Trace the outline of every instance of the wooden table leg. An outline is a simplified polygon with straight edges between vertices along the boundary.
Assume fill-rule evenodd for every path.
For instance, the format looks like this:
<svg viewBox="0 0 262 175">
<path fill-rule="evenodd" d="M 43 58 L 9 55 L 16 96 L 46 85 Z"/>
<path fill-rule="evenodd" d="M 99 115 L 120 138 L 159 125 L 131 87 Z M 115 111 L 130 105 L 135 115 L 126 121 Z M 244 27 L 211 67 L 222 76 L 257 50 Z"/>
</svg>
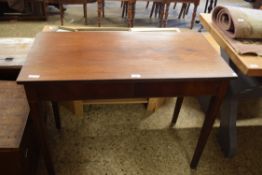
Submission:
<svg viewBox="0 0 262 175">
<path fill-rule="evenodd" d="M 170 127 L 173 127 L 176 123 L 180 110 L 183 102 L 184 97 L 177 97 L 175 108 L 173 113 L 173 117 L 171 122 Z"/>
<path fill-rule="evenodd" d="M 200 134 L 198 141 L 197 146 L 194 153 L 190 166 L 193 169 L 197 167 L 198 163 L 203 151 L 206 144 L 209 136 L 212 129 L 213 124 L 218 113 L 219 109 L 227 90 L 228 84 L 228 82 L 226 81 L 224 82 L 223 82 L 218 90 L 217 95 L 212 97 L 210 102 L 208 110 L 206 114 L 205 118 Z"/>
<path fill-rule="evenodd" d="M 55 121 L 56 127 L 57 129 L 61 129 L 61 122 L 59 108 L 58 102 L 56 102 L 52 101 L 51 104 L 52 102 L 53 113 Z"/>
<path fill-rule="evenodd" d="M 55 175 L 54 165 L 53 164 L 49 148 L 47 142 L 46 125 L 45 127 L 44 117 L 43 115 L 41 103 L 36 101 L 32 102 L 33 101 L 29 101 L 30 111 L 30 116 L 32 117 L 33 123 L 35 127 L 34 127 L 36 130 L 38 138 L 38 142 L 40 143 L 41 147 L 41 151 L 44 157 L 45 164 L 49 175 Z"/>
</svg>

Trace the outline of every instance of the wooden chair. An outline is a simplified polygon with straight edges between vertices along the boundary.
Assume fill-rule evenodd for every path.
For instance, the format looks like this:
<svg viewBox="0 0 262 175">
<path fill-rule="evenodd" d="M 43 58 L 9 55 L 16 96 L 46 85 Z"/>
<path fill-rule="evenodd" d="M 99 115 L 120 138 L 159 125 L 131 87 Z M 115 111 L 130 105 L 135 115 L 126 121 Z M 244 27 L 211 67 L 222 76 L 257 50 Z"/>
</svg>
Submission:
<svg viewBox="0 0 262 175">
<path fill-rule="evenodd" d="M 153 2 L 153 3 L 150 13 L 150 18 L 152 18 L 154 12 L 155 18 L 158 16 L 160 16 L 161 11 L 160 7 L 161 9 L 161 2 Z M 183 19 L 185 16 L 186 14 L 187 16 L 190 7 L 190 3 L 183 3 L 179 13 L 178 19 L 180 19 L 183 14 Z M 177 2 L 174 2 L 173 10 L 174 9 L 175 9 L 177 5 Z M 149 0 L 146 5 L 146 8 L 148 8 L 149 2 Z"/>
<path fill-rule="evenodd" d="M 178 19 L 180 19 L 183 14 L 183 17 L 184 19 L 186 14 L 187 16 L 190 7 L 190 3 L 183 3 L 179 14 Z"/>
<path fill-rule="evenodd" d="M 64 21 L 63 23 L 64 19 L 64 12 L 63 5 L 66 4 L 83 4 L 83 9 L 84 13 L 85 23 L 87 26 L 87 4 L 90 3 L 94 3 L 98 0 L 59 0 L 60 15 L 61 25 L 63 25 Z M 102 12 L 104 18 L 104 0 L 103 2 L 103 7 L 102 10 L 103 8 Z"/>
<path fill-rule="evenodd" d="M 206 0 L 205 9 L 204 8 L 204 13 L 210 13 L 215 6 L 216 8 L 217 2 L 217 0 Z"/>
<path fill-rule="evenodd" d="M 180 2 L 184 3 L 182 4 L 182 8 L 179 15 L 179 17 L 180 19 L 183 13 L 183 17 L 187 14 L 190 6 L 190 3 L 194 4 L 194 6 L 192 16 L 190 27 L 192 29 L 194 25 L 197 9 L 198 5 L 199 7 L 200 0 L 178 0 L 180 1 L 176 0 L 169 0 L 166 4 L 165 2 L 164 9 L 164 15 L 163 20 L 161 20 L 162 22 L 161 27 L 166 27 L 167 25 L 167 20 L 169 12 L 169 9 L 170 3 L 175 2 L 175 3 Z"/>
</svg>

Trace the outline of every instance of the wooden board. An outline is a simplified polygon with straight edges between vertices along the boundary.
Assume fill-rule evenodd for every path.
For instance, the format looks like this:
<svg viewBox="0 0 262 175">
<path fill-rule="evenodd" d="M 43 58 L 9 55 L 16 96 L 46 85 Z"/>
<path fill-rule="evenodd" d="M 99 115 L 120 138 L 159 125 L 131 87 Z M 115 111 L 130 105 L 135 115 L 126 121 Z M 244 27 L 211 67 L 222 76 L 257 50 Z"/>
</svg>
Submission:
<svg viewBox="0 0 262 175">
<path fill-rule="evenodd" d="M 33 38 L 0 38 L 0 69 L 3 68 L 18 68 L 20 69 L 24 63 L 26 59 L 26 57 L 31 47 L 34 40 Z M 14 59 L 10 61 L 4 59 L 8 57 L 12 57 Z"/>
<path fill-rule="evenodd" d="M 227 53 L 236 66 L 240 69 L 242 73 L 247 75 L 250 76 L 262 76 L 262 57 L 256 56 L 246 56 L 240 55 L 232 48 L 224 37 L 221 33 L 214 25 L 212 22 L 211 15 L 209 14 L 200 14 L 200 20 L 202 24 L 213 37 L 216 40 L 220 47 L 224 49 Z"/>
</svg>

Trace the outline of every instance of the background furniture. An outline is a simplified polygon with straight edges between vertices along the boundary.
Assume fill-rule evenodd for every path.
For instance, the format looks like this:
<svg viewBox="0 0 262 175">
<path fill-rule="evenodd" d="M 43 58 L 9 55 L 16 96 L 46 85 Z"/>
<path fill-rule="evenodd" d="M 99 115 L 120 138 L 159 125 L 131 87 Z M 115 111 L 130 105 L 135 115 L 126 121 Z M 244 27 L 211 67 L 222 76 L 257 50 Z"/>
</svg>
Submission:
<svg viewBox="0 0 262 175">
<path fill-rule="evenodd" d="M 182 8 L 185 12 L 183 13 L 185 14 L 187 10 L 186 9 L 190 7 L 187 5 L 191 3 L 194 4 L 194 10 L 193 8 L 192 18 L 190 26 L 191 30 L 193 28 L 195 20 L 197 9 L 198 6 L 200 2 L 200 0 L 165 0 L 164 3 L 165 1 L 164 12 L 164 19 L 162 21 L 162 25 L 160 26 L 166 27 L 167 25 L 167 20 L 168 16 L 169 8 L 171 2 L 182 2 L 183 4 Z M 181 13 L 179 16 L 181 17 Z"/>
<path fill-rule="evenodd" d="M 39 150 L 39 146 L 36 141 L 35 132 L 33 132 L 32 123 L 28 118 L 29 112 L 29 108 L 24 91 L 23 86 L 17 85 L 15 81 L 0 81 L 0 86 L 1 90 L 0 97 L 0 147 L 0 168 L 1 174 L 8 175 L 34 175 L 36 170 L 38 158 Z"/>
<path fill-rule="evenodd" d="M 85 24 L 87 24 L 87 11 L 86 7 L 87 8 L 86 6 L 88 2 L 88 0 L 59 0 L 59 4 L 60 14 L 61 25 L 65 24 L 64 23 L 64 12 L 63 5 L 66 4 L 81 4 L 83 5 L 83 9 L 85 21 Z"/>
<path fill-rule="evenodd" d="M 122 16 L 122 18 L 127 17 L 128 7 L 128 0 L 121 0 Z"/>
<path fill-rule="evenodd" d="M 217 0 L 206 0 L 205 9 L 204 8 L 204 13 L 210 13 L 215 6 L 216 8 L 217 2 Z"/>
<path fill-rule="evenodd" d="M 24 19 L 37 20 L 45 20 L 47 19 L 46 6 L 46 0 L 16 0 L 19 2 L 24 2 L 24 7 L 19 8 L 19 10 L 16 9 L 8 6 L 8 0 L 0 0 L 0 20 L 4 20 L 15 19 L 20 20 Z"/>
<path fill-rule="evenodd" d="M 240 55 L 230 46 L 225 37 L 226 37 L 213 23 L 210 14 L 201 14 L 200 17 L 201 22 L 206 29 L 207 29 L 217 42 L 221 49 L 221 53 L 223 57 L 228 63 L 238 74 L 239 78 L 235 80 L 230 83 L 229 91 L 222 107 L 221 119 L 220 126 L 220 140 L 221 146 L 224 151 L 225 155 L 230 157 L 235 155 L 237 148 L 237 134 L 236 130 L 237 110 L 239 100 L 246 98 L 257 98 L 262 96 L 262 87 L 261 89 L 262 81 L 262 59 L 259 57 L 250 55 L 244 56 L 245 55 Z"/>
<path fill-rule="evenodd" d="M 162 27 L 166 27 L 167 23 L 168 14 L 169 6 L 171 2 L 176 2 L 174 3 L 180 2 L 185 3 L 184 7 L 182 8 L 184 13 L 184 16 L 189 8 L 188 3 L 193 3 L 194 5 L 194 7 L 190 27 L 192 30 L 195 20 L 195 19 L 197 8 L 199 4 L 200 0 L 152 0 L 157 8 L 156 8 L 159 14 L 159 26 Z M 127 6 L 128 8 L 127 12 L 128 20 L 128 27 L 133 27 L 134 25 L 135 8 L 136 0 L 128 0 Z M 98 21 L 97 21 L 99 28 L 101 25 L 101 18 L 103 11 L 103 6 L 104 0 L 98 0 Z M 149 1 L 147 0 L 137 0 L 140 1 Z M 126 9 L 126 4 L 125 7 L 123 11 L 123 13 Z M 152 13 L 154 11 L 151 11 L 151 15 Z M 182 14 L 181 12 L 180 16 L 180 18 Z"/>
<path fill-rule="evenodd" d="M 33 38 L 0 38 L 0 80 L 16 80 L 19 73 L 26 60 L 26 57 L 31 47 L 34 40 Z M 56 127 L 59 129 L 61 125 L 60 122 L 60 118 L 59 113 L 58 106 L 56 102 L 52 102 L 52 106 L 55 120 Z"/>
<path fill-rule="evenodd" d="M 1 57 L 0 64 L 0 79 L 3 80 L 3 79 L 8 80 L 15 80 L 17 77 L 19 73 L 22 66 L 23 66 L 26 59 L 27 54 L 29 51 L 34 40 L 33 38 L 0 38 L 0 59 Z M 5 58 L 13 58 L 9 60 Z"/>
<path fill-rule="evenodd" d="M 253 7 L 257 9 L 261 9 L 262 7 L 262 0 L 255 0 L 253 4 Z"/>
<path fill-rule="evenodd" d="M 85 24 L 87 24 L 87 4 L 90 3 L 94 3 L 98 1 L 96 0 L 59 0 L 60 13 L 61 25 L 63 25 L 64 13 L 63 5 L 66 4 L 83 4 L 83 8 L 85 21 Z M 102 17 L 104 17 L 104 0 L 102 0 L 101 3 L 101 9 Z"/>
</svg>

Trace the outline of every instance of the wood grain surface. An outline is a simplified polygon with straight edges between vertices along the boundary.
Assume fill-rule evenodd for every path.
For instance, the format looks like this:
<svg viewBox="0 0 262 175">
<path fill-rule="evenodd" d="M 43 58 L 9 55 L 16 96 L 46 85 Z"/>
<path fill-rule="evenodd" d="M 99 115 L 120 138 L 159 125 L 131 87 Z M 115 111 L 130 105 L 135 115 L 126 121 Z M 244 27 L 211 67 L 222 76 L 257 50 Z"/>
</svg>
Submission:
<svg viewBox="0 0 262 175">
<path fill-rule="evenodd" d="M 45 32 L 37 35 L 26 62 L 18 78 L 18 82 L 45 81 L 70 81 L 117 80 L 141 80 L 145 79 L 160 80 L 165 80 L 222 78 L 232 77 L 232 71 L 221 58 L 204 37 L 200 34 L 192 32 L 179 33 L 169 32 L 160 33 L 151 32 L 147 33 L 141 32 L 82 32 L 73 33 Z"/>
</svg>

